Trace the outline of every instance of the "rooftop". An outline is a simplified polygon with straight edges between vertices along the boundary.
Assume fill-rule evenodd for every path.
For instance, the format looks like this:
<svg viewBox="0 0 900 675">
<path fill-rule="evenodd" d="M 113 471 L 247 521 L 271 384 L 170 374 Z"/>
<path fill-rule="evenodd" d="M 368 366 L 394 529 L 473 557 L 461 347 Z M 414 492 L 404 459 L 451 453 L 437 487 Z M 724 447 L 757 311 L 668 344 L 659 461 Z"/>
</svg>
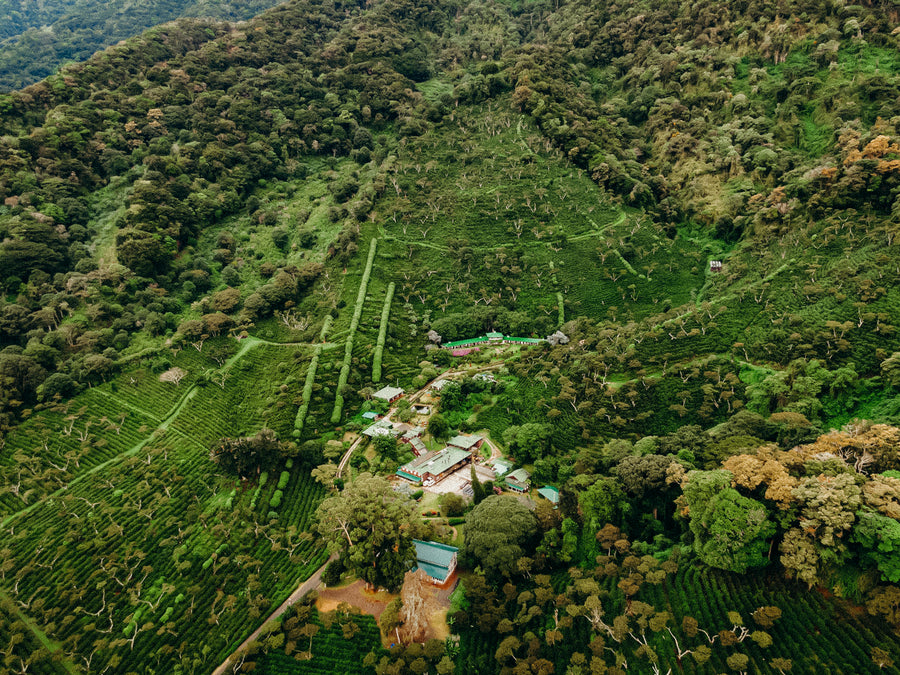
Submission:
<svg viewBox="0 0 900 675">
<path fill-rule="evenodd" d="M 366 412 L 362 413 L 362 418 L 364 419 L 368 419 L 372 420 L 377 419 L 378 415 L 378 413 L 373 411 L 368 411 L 370 412 Z"/>
<path fill-rule="evenodd" d="M 493 467 L 496 475 L 501 476 L 510 470 L 512 466 L 509 462 L 501 459 L 498 459 L 493 461 Z"/>
<path fill-rule="evenodd" d="M 458 435 L 448 440 L 448 445 L 468 450 L 475 446 L 478 442 L 483 439 L 479 436 L 474 436 Z"/>
<path fill-rule="evenodd" d="M 374 398 L 390 401 L 392 399 L 403 394 L 405 392 L 402 388 L 387 386 L 374 393 Z"/>
<path fill-rule="evenodd" d="M 454 557 L 458 552 L 458 548 L 434 542 L 429 542 L 418 540 L 413 541 L 416 551 L 417 565 L 433 578 L 442 581 L 446 579 Z"/>
<path fill-rule="evenodd" d="M 409 440 L 420 437 L 425 431 L 424 427 L 419 426 L 406 429 L 403 434 L 403 438 Z"/>
<path fill-rule="evenodd" d="M 397 433 L 390 421 L 386 419 L 381 419 L 368 427 L 362 432 L 363 434 L 371 437 L 388 435 L 395 436 Z"/>
<path fill-rule="evenodd" d="M 427 472 L 437 476 L 469 456 L 469 451 L 448 447 L 438 452 L 433 452 L 423 455 L 401 467 L 401 470 L 407 471 L 412 470 L 423 475 Z"/>
<path fill-rule="evenodd" d="M 554 504 L 558 504 L 560 498 L 558 489 L 552 486 L 545 486 L 538 489 L 537 492 L 542 496 L 547 499 Z"/>
<path fill-rule="evenodd" d="M 516 482 L 522 484 L 527 484 L 530 478 L 530 473 L 526 470 L 521 468 L 512 472 L 506 477 L 506 481 L 511 481 Z"/>
</svg>

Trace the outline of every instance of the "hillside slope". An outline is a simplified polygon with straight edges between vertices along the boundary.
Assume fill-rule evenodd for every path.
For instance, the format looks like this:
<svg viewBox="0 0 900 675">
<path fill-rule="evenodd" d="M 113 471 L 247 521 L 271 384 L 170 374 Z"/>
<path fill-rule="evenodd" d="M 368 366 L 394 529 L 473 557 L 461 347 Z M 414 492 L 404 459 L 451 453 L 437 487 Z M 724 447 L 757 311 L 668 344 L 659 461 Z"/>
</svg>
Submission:
<svg viewBox="0 0 900 675">
<path fill-rule="evenodd" d="M 103 48 L 139 34 L 152 26 L 172 21 L 182 17 L 197 17 L 233 21 L 245 20 L 276 4 L 275 0 L 244 0 L 237 2 L 226 0 L 147 0 L 137 3 L 120 0 L 88 0 L 37 2 L 18 0 L 3 0 L 0 4 L 0 92 L 18 89 L 45 78 L 63 63 L 82 61 Z"/>
<path fill-rule="evenodd" d="M 615 518 L 646 556 L 688 557 L 696 534 L 674 507 L 679 471 L 718 471 L 722 462 L 762 448 L 809 491 L 842 473 L 883 496 L 885 520 L 895 519 L 893 483 L 819 457 L 791 463 L 786 452 L 855 417 L 898 423 L 900 276 L 898 229 L 900 60 L 892 10 L 866 5 L 743 2 L 534 3 L 293 0 L 239 26 L 188 19 L 153 29 L 0 99 L 0 427 L 0 517 L 7 532 L 0 600 L 11 597 L 34 624 L 24 645 L 47 643 L 69 672 L 151 666 L 158 672 L 210 672 L 326 555 L 305 534 L 323 490 L 310 473 L 325 460 L 323 441 L 343 438 L 375 385 L 422 386 L 435 367 L 460 362 L 428 345 L 431 330 L 452 341 L 494 330 L 543 338 L 560 328 L 569 341 L 522 351 L 502 372 L 503 388 L 446 412 L 466 430 L 486 429 L 542 481 L 559 485 L 577 552 L 556 557 L 561 523 L 547 525 L 547 546 L 534 555 L 562 594 L 570 562 L 599 577 L 597 530 L 579 499 L 644 456 L 665 465 L 647 496 L 616 494 Z M 829 547 L 802 577 L 862 601 L 895 588 L 859 537 L 824 529 Z M 264 427 L 293 447 L 267 473 L 240 480 L 209 461 L 210 449 L 227 438 L 251 438 Z M 765 562 L 781 575 L 792 561 L 778 551 L 814 507 L 768 500 L 773 520 Z M 496 630 L 480 645 L 475 613 L 460 627 L 468 647 L 456 666 L 501 670 Z M 862 446 L 878 455 L 878 472 L 900 469 L 884 430 L 855 426 L 842 458 Z M 858 665 L 872 646 L 898 647 L 887 629 L 861 621 L 850 663 Z M 846 499 L 847 524 L 872 522 L 855 493 Z M 746 499 L 766 500 L 765 480 L 749 481 Z M 518 616 L 510 594 L 497 612 Z M 549 646 L 562 665 L 572 649 Z M 758 672 L 775 672 L 755 651 Z M 382 314 L 390 319 L 379 350 Z"/>
</svg>

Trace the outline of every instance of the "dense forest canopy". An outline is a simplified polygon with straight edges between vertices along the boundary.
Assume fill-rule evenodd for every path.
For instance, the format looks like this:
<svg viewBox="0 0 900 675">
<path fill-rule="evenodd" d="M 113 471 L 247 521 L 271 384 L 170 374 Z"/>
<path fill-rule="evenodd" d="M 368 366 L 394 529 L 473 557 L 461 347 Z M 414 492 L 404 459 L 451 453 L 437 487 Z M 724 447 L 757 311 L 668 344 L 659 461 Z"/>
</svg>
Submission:
<svg viewBox="0 0 900 675">
<path fill-rule="evenodd" d="M 25 0 L 3 0 L 0 4 L 0 91 L 19 89 L 47 77 L 63 64 L 85 60 L 97 51 L 150 28 L 183 17 L 201 17 L 234 21 L 246 20 L 277 3 L 273 0 L 146 0 L 136 3 L 119 0 L 53 0 L 45 2 L 33 2 Z"/>
<path fill-rule="evenodd" d="M 380 477 L 358 496 L 336 471 L 344 437 L 384 383 L 418 390 L 442 369 L 490 359 L 484 352 L 437 350 L 437 344 L 495 332 L 550 340 L 512 357 L 493 381 L 468 378 L 448 387 L 429 426 L 434 437 L 484 430 L 540 482 L 560 487 L 559 509 L 529 509 L 478 487 L 462 557 L 473 574 L 454 613 L 462 654 L 435 647 L 372 657 L 366 664 L 381 672 L 447 672 L 621 672 L 627 659 L 684 664 L 692 672 L 782 671 L 816 663 L 817 642 L 791 642 L 796 625 L 828 606 L 865 646 L 826 656 L 849 672 L 889 666 L 898 612 L 900 361 L 900 224 L 900 30 L 894 5 L 800 2 L 524 2 L 292 0 L 239 24 L 187 17 L 152 29 L 0 98 L 0 514 L 7 540 L 0 583 L 0 645 L 20 609 L 33 613 L 73 673 L 154 658 L 159 672 L 209 672 L 251 628 L 327 558 L 308 532 L 334 531 L 335 571 L 364 569 L 370 551 L 385 551 L 391 568 L 360 571 L 362 578 L 396 587 L 413 548 L 411 531 L 387 538 L 367 498 L 388 500 Z M 341 493 L 367 504 L 362 525 L 385 540 L 348 554 L 339 530 L 312 516 L 327 489 L 325 513 L 340 524 L 348 512 Z M 273 650 L 330 629 L 306 608 L 266 638 Z M 394 473 L 404 451 L 387 441 L 349 467 L 359 476 Z M 716 612 L 681 602 L 710 580 L 733 605 Z M 175 4 L 165 11 L 239 19 L 224 3 Z M 57 4 L 3 6 L 43 23 L 64 19 L 36 14 Z M 61 552 L 52 580 L 35 559 L 48 549 Z M 396 520 L 405 528 L 416 507 L 391 497 Z M 129 595 L 109 592 L 135 576 L 147 581 Z M 10 647 L 10 660 L 33 648 L 37 635 Z M 491 529 L 498 518 L 517 523 L 514 532 Z M 69 588 L 97 588 L 87 599 Z"/>
</svg>

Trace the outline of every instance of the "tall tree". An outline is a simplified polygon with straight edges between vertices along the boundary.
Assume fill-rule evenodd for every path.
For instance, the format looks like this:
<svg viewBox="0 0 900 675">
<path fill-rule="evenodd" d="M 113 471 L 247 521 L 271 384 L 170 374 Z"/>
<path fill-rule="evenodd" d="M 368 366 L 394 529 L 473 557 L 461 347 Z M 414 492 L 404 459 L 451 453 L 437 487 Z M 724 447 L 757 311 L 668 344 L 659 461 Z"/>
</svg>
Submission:
<svg viewBox="0 0 900 675">
<path fill-rule="evenodd" d="M 346 562 L 346 566 L 371 586 L 387 588 L 392 591 L 399 589 L 407 572 L 415 560 L 414 536 L 419 527 L 415 514 L 415 503 L 410 499 L 394 491 L 386 480 L 364 472 L 338 494 L 325 499 L 317 510 L 317 530 L 326 541 L 331 552 L 339 553 Z"/>
<path fill-rule="evenodd" d="M 463 553 L 476 561 L 488 574 L 510 576 L 516 571 L 518 560 L 524 556 L 538 529 L 538 523 L 533 513 L 515 497 L 493 495 L 488 497 L 471 511 L 466 520 L 466 534 Z"/>
</svg>

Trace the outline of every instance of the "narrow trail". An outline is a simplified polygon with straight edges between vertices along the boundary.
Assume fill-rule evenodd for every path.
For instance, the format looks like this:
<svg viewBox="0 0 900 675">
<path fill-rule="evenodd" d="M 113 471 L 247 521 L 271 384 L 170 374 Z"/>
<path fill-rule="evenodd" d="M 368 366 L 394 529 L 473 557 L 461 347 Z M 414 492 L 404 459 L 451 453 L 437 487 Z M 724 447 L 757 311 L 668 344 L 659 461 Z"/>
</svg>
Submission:
<svg viewBox="0 0 900 675">
<path fill-rule="evenodd" d="M 9 515 L 0 524 L 0 528 L 4 528 L 19 518 L 29 513 L 46 501 L 51 500 L 63 494 L 87 478 L 125 458 L 133 456 L 139 452 L 157 437 L 156 431 L 161 430 L 165 431 L 197 391 L 198 385 L 192 385 L 160 422 L 154 431 L 150 433 L 147 437 L 130 448 L 99 464 L 72 479 L 64 486 L 17 512 Z"/>
<path fill-rule="evenodd" d="M 258 628 L 249 635 L 229 657 L 213 671 L 212 675 L 224 675 L 229 672 L 229 668 L 235 661 L 240 652 L 248 647 L 250 643 L 257 639 L 266 625 L 277 618 L 310 591 L 316 589 L 320 584 L 322 575 L 327 565 L 338 557 L 333 553 L 324 564 L 311 576 L 299 585 L 281 605 L 264 620 L 260 624 Z M 234 672 L 234 666 L 230 672 Z"/>
</svg>

